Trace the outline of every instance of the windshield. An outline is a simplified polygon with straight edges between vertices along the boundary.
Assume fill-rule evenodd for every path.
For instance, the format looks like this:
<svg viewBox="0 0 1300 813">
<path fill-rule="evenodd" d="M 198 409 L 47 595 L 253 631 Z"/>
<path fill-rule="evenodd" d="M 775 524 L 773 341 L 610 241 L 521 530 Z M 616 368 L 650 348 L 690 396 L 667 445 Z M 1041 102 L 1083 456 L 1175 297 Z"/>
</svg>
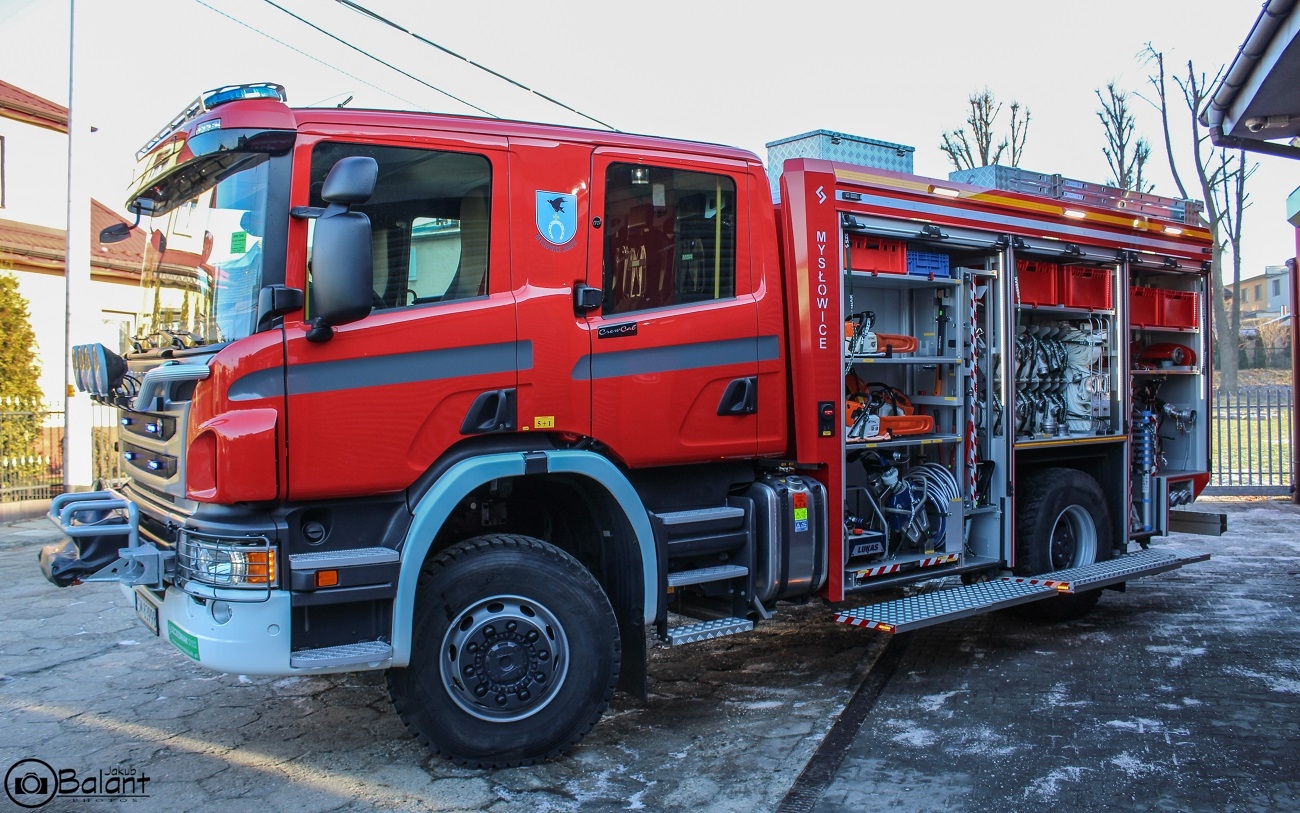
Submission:
<svg viewBox="0 0 1300 813">
<path fill-rule="evenodd" d="M 197 193 L 165 214 L 148 219 L 142 278 L 143 301 L 138 324 L 142 327 L 137 342 L 144 350 L 153 347 L 186 347 L 237 340 L 255 332 L 257 298 L 262 285 L 263 244 L 266 222 L 269 163 L 265 154 L 246 154 L 213 175 L 213 183 L 199 187 Z"/>
</svg>

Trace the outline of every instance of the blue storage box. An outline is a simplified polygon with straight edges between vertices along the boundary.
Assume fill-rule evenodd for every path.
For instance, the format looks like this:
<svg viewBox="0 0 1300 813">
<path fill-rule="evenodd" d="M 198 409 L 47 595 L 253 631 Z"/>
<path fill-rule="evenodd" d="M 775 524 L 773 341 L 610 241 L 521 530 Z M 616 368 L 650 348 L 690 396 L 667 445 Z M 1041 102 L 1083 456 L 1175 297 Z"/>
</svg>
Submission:
<svg viewBox="0 0 1300 813">
<path fill-rule="evenodd" d="M 907 250 L 907 270 L 908 274 L 928 277 L 932 275 L 937 278 L 950 278 L 950 265 L 949 257 L 945 254 L 912 251 Z"/>
</svg>

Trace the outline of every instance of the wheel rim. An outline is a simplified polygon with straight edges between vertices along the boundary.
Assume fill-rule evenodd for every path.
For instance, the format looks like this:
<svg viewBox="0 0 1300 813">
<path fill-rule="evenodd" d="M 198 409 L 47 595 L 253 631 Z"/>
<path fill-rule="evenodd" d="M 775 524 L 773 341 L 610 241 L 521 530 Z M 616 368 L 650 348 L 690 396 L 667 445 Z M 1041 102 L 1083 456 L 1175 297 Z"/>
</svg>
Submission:
<svg viewBox="0 0 1300 813">
<path fill-rule="evenodd" d="M 442 648 L 442 679 L 447 692 L 463 710 L 480 719 L 497 722 L 509 722 L 524 719 L 538 712 L 550 702 L 563 684 L 568 669 L 568 645 L 562 626 L 552 612 L 537 602 L 515 596 L 494 596 L 478 602 L 459 614 L 444 637 Z"/>
<path fill-rule="evenodd" d="M 1097 541 L 1097 531 L 1091 515 L 1082 506 L 1072 505 L 1063 509 L 1054 522 L 1050 539 L 1051 570 L 1058 570 L 1090 564 L 1096 561 Z"/>
</svg>

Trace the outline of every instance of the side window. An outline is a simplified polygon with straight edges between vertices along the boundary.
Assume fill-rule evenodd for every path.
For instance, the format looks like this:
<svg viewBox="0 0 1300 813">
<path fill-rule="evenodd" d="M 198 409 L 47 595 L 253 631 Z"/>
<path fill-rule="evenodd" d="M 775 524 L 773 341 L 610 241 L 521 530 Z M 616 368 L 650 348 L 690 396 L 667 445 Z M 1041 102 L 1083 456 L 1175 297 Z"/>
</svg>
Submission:
<svg viewBox="0 0 1300 813">
<path fill-rule="evenodd" d="M 315 146 L 312 157 L 311 190 L 312 206 L 325 206 L 318 192 L 331 167 L 342 157 L 361 155 L 376 159 L 379 169 L 375 192 L 369 201 L 353 208 L 366 214 L 371 221 L 375 308 L 396 308 L 479 296 L 487 293 L 491 165 L 484 156 L 410 148 L 328 142 Z"/>
<path fill-rule="evenodd" d="M 606 172 L 605 232 L 603 266 L 604 314 L 612 314 L 735 297 L 736 184 L 729 176 L 635 164 L 615 163 Z"/>
</svg>

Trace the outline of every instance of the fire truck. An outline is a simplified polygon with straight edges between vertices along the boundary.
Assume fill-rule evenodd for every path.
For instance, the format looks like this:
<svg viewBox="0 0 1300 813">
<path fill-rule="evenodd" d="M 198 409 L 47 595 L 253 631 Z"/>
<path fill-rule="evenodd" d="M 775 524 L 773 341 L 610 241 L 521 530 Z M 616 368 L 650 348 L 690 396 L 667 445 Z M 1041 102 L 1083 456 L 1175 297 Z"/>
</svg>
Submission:
<svg viewBox="0 0 1300 813">
<path fill-rule="evenodd" d="M 59 496 L 49 512 L 70 539 L 41 553 L 42 570 L 56 584 L 117 581 L 147 628 L 203 667 L 269 676 L 383 669 L 397 714 L 428 748 L 464 765 L 513 766 L 564 754 L 596 723 L 618 686 L 644 697 L 649 644 L 680 645 L 751 630 L 792 601 L 824 599 L 835 620 L 889 634 L 1006 607 L 1048 620 L 1081 617 L 1106 589 L 1197 560 L 1152 546 L 1208 482 L 1208 236 L 1195 204 L 1017 171 L 1020 187 L 980 175 L 959 183 L 811 156 L 773 166 L 777 196 L 757 155 L 725 146 L 510 121 L 374 110 L 291 108 L 278 84 L 226 87 L 201 95 L 142 149 L 128 208 L 147 221 L 139 335 L 125 349 L 85 344 L 73 352 L 78 387 L 120 412 L 118 451 L 128 478 L 108 490 Z"/>
</svg>

